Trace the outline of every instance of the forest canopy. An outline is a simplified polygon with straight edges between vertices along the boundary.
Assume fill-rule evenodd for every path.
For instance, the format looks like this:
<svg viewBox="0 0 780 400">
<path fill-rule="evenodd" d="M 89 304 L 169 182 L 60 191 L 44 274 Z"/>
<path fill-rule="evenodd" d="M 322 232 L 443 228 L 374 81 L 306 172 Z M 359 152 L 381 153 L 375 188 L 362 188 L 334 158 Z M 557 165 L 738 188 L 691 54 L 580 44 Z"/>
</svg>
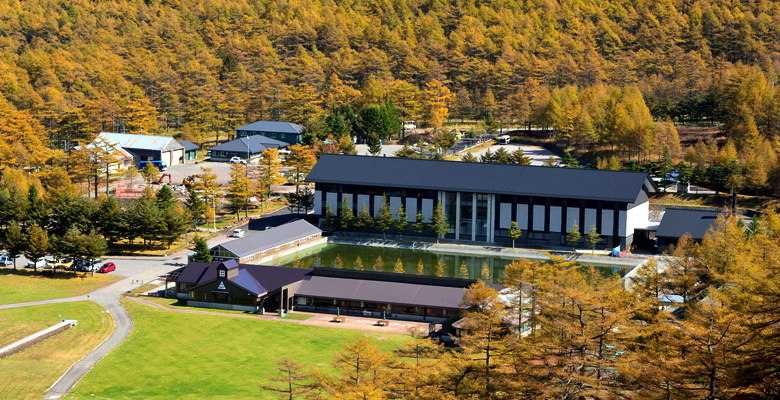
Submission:
<svg viewBox="0 0 780 400">
<path fill-rule="evenodd" d="M 493 114 L 505 124 L 553 126 L 575 140 L 592 140 L 592 121 L 577 118 L 578 109 L 591 107 L 581 96 L 608 100 L 619 92 L 628 95 L 627 112 L 649 118 L 631 107 L 636 89 L 654 120 L 723 122 L 739 148 L 756 144 L 758 134 L 772 141 L 778 132 L 780 94 L 773 84 L 777 79 L 780 38 L 780 6 L 776 2 L 723 0 L 630 2 L 625 0 L 503 1 L 379 1 L 373 2 L 210 0 L 87 1 L 15 0 L 0 3 L 0 114 L 13 116 L 1 125 L 0 154 L 4 164 L 33 165 L 42 157 L 41 148 L 66 148 L 74 141 L 86 141 L 103 130 L 185 135 L 195 141 L 216 132 L 227 132 L 251 120 L 282 119 L 304 124 L 312 133 L 327 130 L 321 115 L 342 102 L 358 109 L 391 101 L 405 120 L 425 117 L 425 85 L 436 80 L 450 90 L 449 118 L 481 119 Z M 660 148 L 638 142 L 620 144 L 621 138 L 605 137 L 628 150 L 660 153 Z"/>
</svg>

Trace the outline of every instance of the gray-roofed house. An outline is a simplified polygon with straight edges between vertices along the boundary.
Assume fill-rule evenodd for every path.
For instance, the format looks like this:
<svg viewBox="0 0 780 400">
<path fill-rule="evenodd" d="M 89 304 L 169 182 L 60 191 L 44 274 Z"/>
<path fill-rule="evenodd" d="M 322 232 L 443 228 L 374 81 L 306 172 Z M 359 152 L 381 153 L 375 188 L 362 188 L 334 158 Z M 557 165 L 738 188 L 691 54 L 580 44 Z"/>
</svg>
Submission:
<svg viewBox="0 0 780 400">
<path fill-rule="evenodd" d="M 171 137 L 150 135 L 117 133 L 101 132 L 97 139 L 113 145 L 118 145 L 123 149 L 132 154 L 136 165 L 139 165 L 141 161 L 161 161 L 168 166 L 180 164 L 184 162 L 184 147 L 178 142 Z"/>
<path fill-rule="evenodd" d="M 287 147 L 289 143 L 263 136 L 251 136 L 239 138 L 216 146 L 209 149 L 209 153 L 212 161 L 228 161 L 235 156 L 244 159 L 252 159 L 261 157 L 261 152 L 271 148 L 281 149 Z"/>
<path fill-rule="evenodd" d="M 322 238 L 322 231 L 304 220 L 297 220 L 279 226 L 255 233 L 217 245 L 210 249 L 210 253 L 213 259 L 218 261 L 233 260 L 243 263 L 258 262 L 264 258 L 292 251 L 296 251 L 320 243 Z"/>
<path fill-rule="evenodd" d="M 516 221 L 523 236 L 516 243 L 527 246 L 564 246 L 568 234 L 576 222 L 582 235 L 588 233 L 591 226 L 595 226 L 602 239 L 600 247 L 631 246 L 635 229 L 647 227 L 649 210 L 648 193 L 656 191 L 646 173 L 634 172 L 544 167 L 397 158 L 324 154 L 307 177 L 307 181 L 315 183 L 314 214 L 324 216 L 328 206 L 337 216 L 345 199 L 349 200 L 353 212 L 359 212 L 364 205 L 373 216 L 381 210 L 383 195 L 387 195 L 393 215 L 403 203 L 409 223 L 415 222 L 418 210 L 428 222 L 438 201 L 442 204 L 450 230 L 441 238 L 485 243 L 509 243 L 508 230 L 512 221 Z"/>
<path fill-rule="evenodd" d="M 240 264 L 233 260 L 215 261 L 209 264 L 192 262 L 175 278 L 177 297 L 186 301 L 191 306 L 241 310 L 258 312 L 298 310 L 375 318 L 417 320 L 436 322 L 459 316 L 464 307 L 461 303 L 465 289 L 475 282 L 474 280 L 422 276 L 366 271 L 360 271 L 319 268 L 314 269 L 277 267 L 249 264 Z M 490 285 L 498 289 L 501 285 Z"/>
<path fill-rule="evenodd" d="M 184 148 L 184 162 L 191 161 L 197 159 L 197 151 L 199 150 L 199 146 L 189 141 L 185 140 L 180 140 L 179 142 Z"/>
<path fill-rule="evenodd" d="M 280 121 L 258 121 L 235 129 L 237 138 L 256 136 L 257 135 L 280 140 L 290 144 L 302 144 L 304 127 L 293 123 Z"/>
<path fill-rule="evenodd" d="M 662 252 L 668 250 L 669 246 L 677 243 L 680 238 L 686 234 L 690 235 L 692 239 L 698 240 L 702 240 L 707 232 L 717 219 L 722 213 L 719 211 L 709 210 L 679 209 L 670 208 L 666 209 L 656 232 L 656 247 L 658 252 Z"/>
</svg>

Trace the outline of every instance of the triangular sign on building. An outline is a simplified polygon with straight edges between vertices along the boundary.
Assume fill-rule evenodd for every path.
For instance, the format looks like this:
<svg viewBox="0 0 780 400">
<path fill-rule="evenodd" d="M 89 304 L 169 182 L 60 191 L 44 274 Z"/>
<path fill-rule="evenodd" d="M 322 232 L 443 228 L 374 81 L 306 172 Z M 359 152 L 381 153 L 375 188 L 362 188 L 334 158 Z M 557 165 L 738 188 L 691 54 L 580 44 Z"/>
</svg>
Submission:
<svg viewBox="0 0 780 400">
<path fill-rule="evenodd" d="M 224 284 L 224 282 L 220 282 L 219 287 L 218 285 L 218 290 L 226 290 L 226 288 Z"/>
</svg>

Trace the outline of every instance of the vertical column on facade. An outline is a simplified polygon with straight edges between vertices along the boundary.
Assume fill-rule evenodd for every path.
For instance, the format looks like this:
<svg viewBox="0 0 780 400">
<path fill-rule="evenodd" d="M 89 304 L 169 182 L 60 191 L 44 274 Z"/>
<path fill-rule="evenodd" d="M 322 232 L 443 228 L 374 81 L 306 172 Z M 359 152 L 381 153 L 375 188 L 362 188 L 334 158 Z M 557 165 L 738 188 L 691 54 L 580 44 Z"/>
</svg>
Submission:
<svg viewBox="0 0 780 400">
<path fill-rule="evenodd" d="M 446 192 L 442 191 L 438 191 L 438 200 L 441 206 L 442 214 L 442 215 L 446 222 L 447 219 L 448 221 L 448 217 L 446 214 L 446 201 L 444 193 Z M 446 235 L 441 235 L 440 238 L 442 238 Z M 434 209 L 436 206 L 436 204 L 434 204 Z"/>
<path fill-rule="evenodd" d="M 477 195 L 476 193 L 472 193 L 472 217 L 471 222 L 472 220 L 471 226 L 472 224 L 471 235 L 471 241 L 475 241 L 476 239 L 476 232 L 477 210 Z"/>
<path fill-rule="evenodd" d="M 455 235 L 455 239 L 458 240 L 460 239 L 460 225 L 461 203 L 461 194 L 460 192 L 456 192 L 456 204 Z"/>
<path fill-rule="evenodd" d="M 494 200 L 496 195 L 490 194 L 488 196 L 487 223 L 487 233 L 486 242 L 491 243 L 494 241 L 494 223 L 495 214 L 494 216 L 495 208 Z"/>
</svg>

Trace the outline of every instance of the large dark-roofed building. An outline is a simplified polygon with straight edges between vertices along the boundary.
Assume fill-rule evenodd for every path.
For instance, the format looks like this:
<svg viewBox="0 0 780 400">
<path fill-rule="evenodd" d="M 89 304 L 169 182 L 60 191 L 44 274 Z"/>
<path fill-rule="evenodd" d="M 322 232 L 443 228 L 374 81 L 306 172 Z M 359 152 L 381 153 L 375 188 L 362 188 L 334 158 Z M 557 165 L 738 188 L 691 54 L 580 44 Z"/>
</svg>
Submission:
<svg viewBox="0 0 780 400">
<path fill-rule="evenodd" d="M 463 308 L 461 304 L 465 288 L 473 284 L 474 280 L 420 276 L 367 271 L 356 271 L 325 268 L 309 269 L 240 264 L 232 260 L 208 264 L 191 262 L 175 280 L 178 297 L 185 300 L 192 306 L 251 311 L 262 313 L 279 310 L 286 311 L 293 310 L 322 312 L 335 314 L 393 318 L 412 320 L 439 321 L 457 316 Z"/>
<path fill-rule="evenodd" d="M 258 135 L 280 140 L 289 144 L 300 144 L 304 142 L 302 136 L 304 128 L 303 126 L 288 122 L 276 121 L 258 121 L 235 129 L 237 138 L 256 136 Z"/>
<path fill-rule="evenodd" d="M 213 147 L 209 148 L 210 156 L 212 161 L 228 161 L 235 156 L 244 159 L 250 159 L 259 158 L 262 152 L 270 148 L 282 149 L 288 146 L 287 142 L 282 141 L 262 136 L 251 136 L 239 138 Z"/>
<path fill-rule="evenodd" d="M 345 198 L 357 214 L 364 205 L 376 216 L 381 207 L 383 195 L 387 194 L 393 214 L 403 203 L 409 222 L 415 222 L 418 210 L 426 221 L 431 217 L 436 202 L 441 202 L 451 230 L 443 238 L 464 241 L 495 243 L 509 241 L 507 236 L 511 221 L 516 221 L 523 234 L 517 243 L 534 246 L 561 246 L 576 222 L 581 233 L 586 234 L 593 225 L 602 237 L 604 246 L 631 246 L 635 229 L 648 225 L 649 202 L 647 194 L 655 190 L 646 173 L 617 171 L 509 165 L 497 164 L 324 154 L 306 179 L 315 183 L 315 215 L 325 215 L 328 205 L 337 216 Z"/>
</svg>

